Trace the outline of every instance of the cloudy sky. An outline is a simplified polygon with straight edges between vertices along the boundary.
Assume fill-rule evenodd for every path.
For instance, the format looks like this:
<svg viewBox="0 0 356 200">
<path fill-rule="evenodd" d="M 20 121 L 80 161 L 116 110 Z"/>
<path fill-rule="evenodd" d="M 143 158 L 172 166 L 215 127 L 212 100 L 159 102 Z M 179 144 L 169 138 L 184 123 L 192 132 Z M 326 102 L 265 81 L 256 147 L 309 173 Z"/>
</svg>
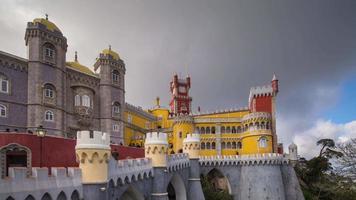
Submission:
<svg viewBox="0 0 356 200">
<path fill-rule="evenodd" d="M 202 110 L 211 110 L 247 106 L 249 87 L 268 84 L 274 71 L 280 81 L 280 91 L 277 102 L 277 125 L 279 140 L 287 146 L 292 140 L 299 145 L 300 153 L 308 157 L 319 151 L 315 145 L 316 139 L 328 137 L 341 141 L 356 136 L 356 0 L 265 0 L 261 1 L 247 0 L 132 0 L 96 1 L 2 0 L 0 7 L 0 50 L 27 58 L 24 37 L 26 23 L 38 17 L 44 17 L 45 13 L 49 13 L 49 18 L 60 28 L 68 40 L 67 60 L 73 60 L 74 51 L 78 51 L 79 61 L 83 64 L 91 67 L 100 51 L 110 44 L 120 55 L 126 64 L 126 101 L 147 108 L 152 107 L 155 96 L 160 96 L 163 104 L 169 104 L 169 82 L 173 74 L 177 73 L 182 76 L 190 75 L 192 79 L 192 87 L 193 107 L 201 106 Z"/>
</svg>

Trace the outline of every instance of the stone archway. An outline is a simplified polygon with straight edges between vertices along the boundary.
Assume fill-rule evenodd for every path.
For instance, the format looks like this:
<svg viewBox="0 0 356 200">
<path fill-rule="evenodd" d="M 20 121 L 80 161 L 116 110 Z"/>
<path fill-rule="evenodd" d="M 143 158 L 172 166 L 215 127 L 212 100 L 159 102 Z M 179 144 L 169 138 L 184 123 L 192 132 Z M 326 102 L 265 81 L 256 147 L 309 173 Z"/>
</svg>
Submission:
<svg viewBox="0 0 356 200">
<path fill-rule="evenodd" d="M 187 200 L 187 194 L 186 189 L 184 183 L 182 179 L 178 174 L 174 174 L 169 183 L 167 187 L 168 199 L 171 200 Z"/>
<path fill-rule="evenodd" d="M 11 167 L 24 167 L 31 168 L 31 150 L 28 148 L 19 144 L 16 143 L 12 143 L 5 146 L 1 147 L 0 148 L 0 170 L 1 176 L 2 178 L 8 175 L 8 168 Z"/>
<path fill-rule="evenodd" d="M 119 199 L 122 200 L 144 200 L 144 196 L 135 188 L 131 186 L 129 186 L 127 190 L 123 193 Z"/>
</svg>

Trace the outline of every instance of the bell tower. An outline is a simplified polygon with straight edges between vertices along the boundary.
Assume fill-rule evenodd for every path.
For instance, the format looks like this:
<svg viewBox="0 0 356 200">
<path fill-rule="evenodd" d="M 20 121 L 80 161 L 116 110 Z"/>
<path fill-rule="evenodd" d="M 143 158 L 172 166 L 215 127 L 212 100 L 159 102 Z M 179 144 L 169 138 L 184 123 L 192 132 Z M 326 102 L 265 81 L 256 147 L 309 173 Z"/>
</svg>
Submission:
<svg viewBox="0 0 356 200">
<path fill-rule="evenodd" d="M 170 105 L 171 113 L 172 115 L 189 114 L 191 111 L 191 107 L 192 97 L 189 96 L 189 92 L 191 85 L 191 80 L 189 76 L 186 77 L 186 79 L 179 79 L 177 74 L 173 75 L 173 79 L 170 83 L 170 91 L 172 96 L 171 98 Z"/>
</svg>

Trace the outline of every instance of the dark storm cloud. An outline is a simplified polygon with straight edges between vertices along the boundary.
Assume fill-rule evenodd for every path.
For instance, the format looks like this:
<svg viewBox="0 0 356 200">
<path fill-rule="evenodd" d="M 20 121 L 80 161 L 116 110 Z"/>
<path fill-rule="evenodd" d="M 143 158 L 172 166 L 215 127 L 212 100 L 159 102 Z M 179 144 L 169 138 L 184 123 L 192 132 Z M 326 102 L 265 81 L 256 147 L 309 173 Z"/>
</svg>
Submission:
<svg viewBox="0 0 356 200">
<path fill-rule="evenodd" d="M 350 0 L 296 1 L 263 0 L 265 1 L 237 0 L 210 1 L 204 0 L 150 0 L 131 0 L 129 1 L 31 1 L 8 1 L 11 8 L 2 9 L 0 31 L 4 33 L 0 39 L 3 50 L 25 56 L 23 37 L 25 22 L 15 27 L 11 26 L 14 13 L 29 21 L 35 15 L 50 14 L 50 19 L 56 23 L 67 37 L 69 45 L 67 59 L 70 60 L 74 51 L 79 51 L 79 59 L 83 64 L 92 65 L 100 50 L 111 44 L 124 60 L 127 68 L 126 85 L 126 97 L 129 102 L 146 107 L 150 107 L 155 97 L 160 96 L 163 103 L 168 104 L 169 96 L 168 84 L 172 75 L 176 72 L 185 76 L 188 72 L 192 78 L 193 107 L 201 106 L 205 110 L 223 109 L 232 107 L 247 106 L 249 87 L 269 83 L 275 71 L 280 81 L 280 94 L 278 98 L 278 111 L 282 119 L 297 119 L 291 123 L 291 128 L 307 126 L 311 119 L 317 118 L 320 111 L 336 101 L 340 82 L 346 78 L 355 77 L 356 55 L 356 1 Z M 23 35 L 16 40 L 10 35 Z"/>
</svg>

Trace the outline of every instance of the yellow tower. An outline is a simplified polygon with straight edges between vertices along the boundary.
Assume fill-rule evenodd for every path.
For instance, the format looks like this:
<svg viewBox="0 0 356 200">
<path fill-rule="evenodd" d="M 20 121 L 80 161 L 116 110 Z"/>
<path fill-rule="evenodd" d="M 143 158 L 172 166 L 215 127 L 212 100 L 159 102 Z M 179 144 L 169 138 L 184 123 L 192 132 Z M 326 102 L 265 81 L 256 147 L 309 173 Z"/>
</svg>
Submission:
<svg viewBox="0 0 356 200">
<path fill-rule="evenodd" d="M 200 151 L 200 135 L 196 133 L 191 133 L 193 134 L 187 134 L 187 136 L 183 141 L 183 153 L 188 153 L 190 159 L 199 159 Z"/>
<path fill-rule="evenodd" d="M 168 146 L 167 135 L 166 133 L 152 132 L 153 133 L 148 133 L 146 134 L 145 145 L 145 157 L 147 158 L 151 158 L 153 167 L 166 167 L 167 165 L 167 158 Z"/>
<path fill-rule="evenodd" d="M 110 154 L 111 150 L 110 145 L 110 136 L 109 134 L 97 131 L 78 131 L 77 133 L 76 154 L 79 165 L 82 171 L 82 181 L 84 184 L 101 183 L 106 183 L 108 179 L 108 162 L 110 158 Z"/>
<path fill-rule="evenodd" d="M 188 134 L 192 134 L 194 131 L 194 121 L 192 116 L 186 115 L 183 115 L 175 117 L 173 125 L 173 151 L 176 153 L 182 153 L 183 149 L 183 140 Z"/>
</svg>

